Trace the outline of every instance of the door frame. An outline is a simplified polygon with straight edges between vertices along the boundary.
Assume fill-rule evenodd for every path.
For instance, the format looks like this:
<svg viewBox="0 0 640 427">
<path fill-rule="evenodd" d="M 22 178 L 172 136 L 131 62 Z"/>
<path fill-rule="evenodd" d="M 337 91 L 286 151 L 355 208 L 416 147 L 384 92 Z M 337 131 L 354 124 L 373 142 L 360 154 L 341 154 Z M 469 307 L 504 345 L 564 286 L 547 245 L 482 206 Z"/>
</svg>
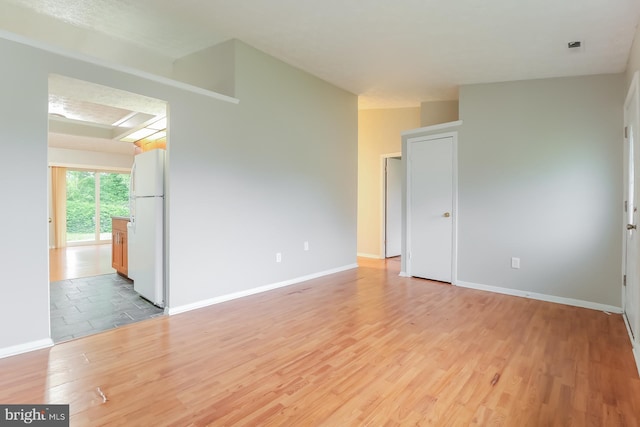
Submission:
<svg viewBox="0 0 640 427">
<path fill-rule="evenodd" d="M 166 154 L 164 174 L 164 200 L 163 249 L 162 253 L 164 258 L 162 274 L 164 298 L 165 302 L 164 315 L 172 315 L 170 303 L 171 299 L 170 293 L 171 287 L 169 269 L 169 255 L 170 249 L 169 245 L 170 233 L 169 213 L 170 209 L 169 203 L 170 193 L 170 172 L 169 168 L 171 144 L 171 128 L 170 103 L 168 99 L 163 99 L 150 96 L 165 103 L 165 108 L 167 123 L 167 135 Z M 88 162 L 84 161 L 79 164 L 75 162 L 67 163 L 68 162 L 51 161 L 51 153 L 47 152 L 47 167 L 60 166 L 70 169 L 106 171 L 130 174 L 132 169 L 110 166 L 106 169 L 93 159 Z M 143 97 L 141 91 L 106 82 L 93 79 L 88 76 L 73 76 L 73 78 L 93 84 L 100 85 L 116 90 L 129 92 Z M 204 95 L 238 104 L 237 100 L 212 92 Z M 50 171 L 46 187 L 50 197 L 51 192 Z M 51 339 L 51 324 L 49 320 L 48 332 L 51 345 L 55 345 Z M 45 139 L 45 148 L 49 148 L 49 133 Z M 50 253 L 47 249 L 47 264 L 50 264 Z M 47 308 L 47 316 L 50 320 L 50 308 L 48 303 Z M 47 274 L 47 290 L 50 285 L 49 274 Z M 82 57 L 81 60 L 90 64 L 95 64 L 91 60 L 87 61 Z M 59 73 L 49 72 L 47 79 L 52 75 Z M 98 155 L 103 157 L 107 153 L 99 152 Z M 51 301 L 51 296 L 48 292 L 47 301 Z M 126 71 L 132 75 L 136 76 L 139 74 Z M 110 245 L 111 241 L 103 241 L 102 242 Z M 68 77 L 72 77 L 68 74 L 59 74 Z M 47 97 L 50 92 L 47 85 Z M 139 76 L 146 79 L 150 76 Z M 49 121 L 48 115 L 45 120 Z M 48 215 L 51 211 L 49 206 Z M 100 66 L 104 64 L 95 63 Z M 167 84 L 164 81 L 160 83 Z M 197 91 L 193 93 L 201 93 Z"/>
<path fill-rule="evenodd" d="M 457 282 L 457 247 L 458 225 L 458 131 L 452 131 L 424 136 L 409 138 L 407 140 L 407 156 L 405 164 L 405 173 L 406 184 L 405 201 L 406 223 L 405 238 L 407 253 L 407 258 L 405 262 L 406 268 L 405 272 L 407 276 L 412 276 L 412 268 L 411 251 L 412 247 L 411 236 L 412 219 L 411 214 L 411 192 L 412 188 L 411 175 L 412 168 L 411 163 L 413 144 L 452 137 L 452 188 L 452 225 L 451 268 L 451 284 L 455 285 Z"/>
<path fill-rule="evenodd" d="M 621 292 L 623 317 L 634 351 L 640 374 L 640 316 L 636 316 L 636 325 L 630 325 L 626 312 L 627 301 L 626 288 L 623 281 L 621 288 Z M 632 102 L 636 104 L 636 115 L 635 120 L 636 124 L 640 124 L 640 101 L 639 72 L 635 71 L 624 102 L 623 111 L 624 118 L 623 127 L 627 127 L 630 121 L 635 119 L 627 116 L 627 108 Z M 629 152 L 627 138 L 623 136 L 624 149 L 623 168 L 623 199 L 626 200 L 628 191 L 629 157 Z M 622 230 L 623 236 L 622 245 L 623 245 L 622 268 L 622 274 L 624 278 L 627 273 L 627 233 L 626 226 L 628 219 L 628 213 L 622 208 L 623 220 L 623 226 Z M 638 184 L 640 171 L 636 171 L 634 181 Z M 634 157 L 638 157 L 638 144 L 634 148 Z M 636 331 L 636 337 L 633 336 L 632 331 Z M 640 314 L 640 306 L 636 308 Z"/>
<path fill-rule="evenodd" d="M 380 191 L 381 197 L 380 210 L 381 214 L 380 233 L 380 259 L 386 259 L 386 198 L 387 194 L 386 183 L 386 167 L 387 159 L 398 157 L 402 158 L 402 152 L 397 152 L 395 153 L 389 153 L 380 155 Z"/>
</svg>

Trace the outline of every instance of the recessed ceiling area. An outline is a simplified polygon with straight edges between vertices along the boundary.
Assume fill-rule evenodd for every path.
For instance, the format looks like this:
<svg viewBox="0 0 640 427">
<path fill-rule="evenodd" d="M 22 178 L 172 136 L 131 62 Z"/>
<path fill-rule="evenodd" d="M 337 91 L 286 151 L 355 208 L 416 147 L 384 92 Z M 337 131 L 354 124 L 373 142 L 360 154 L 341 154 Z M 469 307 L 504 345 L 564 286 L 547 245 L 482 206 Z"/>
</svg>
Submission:
<svg viewBox="0 0 640 427">
<path fill-rule="evenodd" d="M 117 152 L 133 154 L 135 144 L 139 146 L 146 141 L 166 141 L 166 103 L 160 100 L 64 76 L 52 74 L 49 78 L 49 145 L 61 148 L 80 149 L 92 151 Z"/>
<path fill-rule="evenodd" d="M 592 0 L 568 1 L 546 0 L 492 0 L 481 2 L 474 0 L 439 1 L 435 0 L 375 0 L 359 1 L 325 0 L 316 2 L 293 0 L 206 0 L 139 0 L 135 1 L 101 0 L 0 0 L 0 28 L 36 39 L 168 76 L 176 59 L 231 38 L 236 38 L 359 96 L 360 108 L 384 108 L 417 106 L 423 101 L 456 99 L 459 86 L 467 84 L 620 72 L 624 71 L 640 14 L 640 2 L 635 0 Z M 567 48 L 567 42 L 582 40 L 579 54 Z"/>
<path fill-rule="evenodd" d="M 49 93 L 49 114 L 61 118 L 98 124 L 107 125 L 112 125 L 131 113 L 131 111 L 76 99 L 66 96 Z"/>
</svg>

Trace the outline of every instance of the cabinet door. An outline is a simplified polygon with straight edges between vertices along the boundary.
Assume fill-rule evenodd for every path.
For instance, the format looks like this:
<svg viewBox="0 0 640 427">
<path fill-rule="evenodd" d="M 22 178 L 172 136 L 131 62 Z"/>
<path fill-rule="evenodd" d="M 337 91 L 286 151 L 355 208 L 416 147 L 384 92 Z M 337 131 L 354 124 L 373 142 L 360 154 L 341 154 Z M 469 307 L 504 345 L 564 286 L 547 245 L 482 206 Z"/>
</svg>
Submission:
<svg viewBox="0 0 640 427">
<path fill-rule="evenodd" d="M 128 251 L 127 232 L 121 234 L 120 238 L 121 254 L 121 271 L 124 275 L 128 275 Z"/>
<path fill-rule="evenodd" d="M 122 254 L 121 245 L 119 244 L 120 232 L 115 229 L 112 233 L 112 267 L 117 270 L 121 269 L 122 259 Z"/>
</svg>

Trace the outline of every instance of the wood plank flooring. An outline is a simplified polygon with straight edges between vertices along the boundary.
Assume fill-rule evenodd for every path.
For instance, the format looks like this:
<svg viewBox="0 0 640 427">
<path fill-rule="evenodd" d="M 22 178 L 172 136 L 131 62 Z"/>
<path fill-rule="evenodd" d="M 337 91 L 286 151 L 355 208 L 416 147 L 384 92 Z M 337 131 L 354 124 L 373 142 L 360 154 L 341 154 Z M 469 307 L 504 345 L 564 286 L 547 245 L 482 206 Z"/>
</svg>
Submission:
<svg viewBox="0 0 640 427">
<path fill-rule="evenodd" d="M 72 246 L 64 248 L 49 249 L 49 258 L 50 282 L 114 273 L 116 271 L 112 268 L 111 255 L 111 244 L 102 244 L 98 245 Z"/>
<path fill-rule="evenodd" d="M 640 383 L 622 317 L 596 311 L 461 288 L 423 280 L 398 277 L 398 262 L 361 260 L 361 268 L 171 317 L 157 318 L 35 352 L 0 360 L 0 403 L 71 403 L 72 426 L 122 425 L 133 426 L 202 426 L 206 425 L 273 426 L 379 426 L 410 425 L 459 426 L 475 425 L 528 426 L 640 426 Z"/>
</svg>

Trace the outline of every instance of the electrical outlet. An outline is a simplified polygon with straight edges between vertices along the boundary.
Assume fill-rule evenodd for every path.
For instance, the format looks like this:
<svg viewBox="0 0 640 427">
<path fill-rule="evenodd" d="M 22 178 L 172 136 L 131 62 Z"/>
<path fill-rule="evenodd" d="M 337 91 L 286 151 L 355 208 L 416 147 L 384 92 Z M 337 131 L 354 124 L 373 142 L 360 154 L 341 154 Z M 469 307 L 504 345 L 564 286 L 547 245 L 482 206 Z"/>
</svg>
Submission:
<svg viewBox="0 0 640 427">
<path fill-rule="evenodd" d="M 309 251 L 309 243 L 310 242 L 306 241 L 304 243 L 304 251 Z"/>
<path fill-rule="evenodd" d="M 282 254 L 280 253 L 276 253 L 276 261 L 277 263 L 281 263 L 282 261 Z"/>
<path fill-rule="evenodd" d="M 511 260 L 511 267 L 514 269 L 519 269 L 520 267 L 520 258 L 514 257 L 512 257 Z"/>
</svg>

